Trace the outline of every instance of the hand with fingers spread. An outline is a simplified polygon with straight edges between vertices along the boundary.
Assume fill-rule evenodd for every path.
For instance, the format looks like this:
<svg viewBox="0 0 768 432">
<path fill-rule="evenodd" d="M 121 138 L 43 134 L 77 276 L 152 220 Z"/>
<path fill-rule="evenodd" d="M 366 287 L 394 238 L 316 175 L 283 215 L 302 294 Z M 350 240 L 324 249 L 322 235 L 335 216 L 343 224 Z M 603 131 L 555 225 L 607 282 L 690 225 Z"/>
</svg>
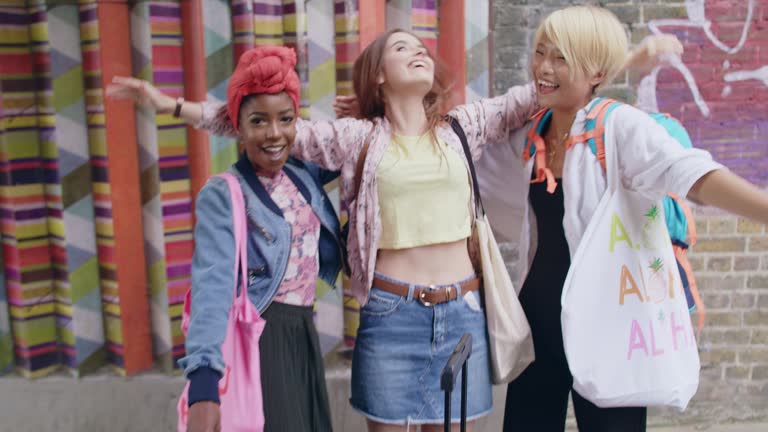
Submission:
<svg viewBox="0 0 768 432">
<path fill-rule="evenodd" d="M 106 90 L 107 97 L 119 100 L 132 100 L 140 106 L 152 109 L 159 113 L 170 113 L 174 111 L 176 103 L 175 99 L 163 93 L 151 84 L 146 81 L 130 77 L 116 76 Z"/>
<path fill-rule="evenodd" d="M 333 104 L 334 111 L 337 117 L 337 118 L 350 117 L 357 117 L 359 114 L 359 108 L 356 96 L 352 95 L 353 96 L 337 96 Z"/>
<path fill-rule="evenodd" d="M 671 57 L 679 57 L 683 52 L 683 45 L 676 36 L 668 34 L 662 34 L 658 35 L 652 35 L 645 38 L 636 49 L 631 52 L 625 64 L 624 69 L 630 68 L 639 73 L 647 72 L 657 66 L 666 62 Z"/>
</svg>

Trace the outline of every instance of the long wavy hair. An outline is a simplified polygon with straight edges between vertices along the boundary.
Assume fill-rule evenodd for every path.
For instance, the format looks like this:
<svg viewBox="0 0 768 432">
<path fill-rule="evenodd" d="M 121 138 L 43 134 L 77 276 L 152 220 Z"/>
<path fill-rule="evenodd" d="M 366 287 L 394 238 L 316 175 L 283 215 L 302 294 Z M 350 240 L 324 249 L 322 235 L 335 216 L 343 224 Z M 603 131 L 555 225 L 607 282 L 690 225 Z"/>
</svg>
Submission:
<svg viewBox="0 0 768 432">
<path fill-rule="evenodd" d="M 411 35 L 423 42 L 418 36 L 411 32 L 400 29 L 392 29 L 382 34 L 366 47 L 356 60 L 353 67 L 353 86 L 359 107 L 358 118 L 372 120 L 377 117 L 385 117 L 385 102 L 381 92 L 380 85 L 377 81 L 383 70 L 384 54 L 389 37 L 396 33 L 406 33 Z M 429 131 L 434 132 L 436 128 L 443 120 L 445 114 L 444 109 L 449 89 L 447 82 L 447 70 L 427 48 L 427 55 L 434 61 L 434 79 L 432 87 L 423 99 L 423 103 L 428 123 Z"/>
</svg>

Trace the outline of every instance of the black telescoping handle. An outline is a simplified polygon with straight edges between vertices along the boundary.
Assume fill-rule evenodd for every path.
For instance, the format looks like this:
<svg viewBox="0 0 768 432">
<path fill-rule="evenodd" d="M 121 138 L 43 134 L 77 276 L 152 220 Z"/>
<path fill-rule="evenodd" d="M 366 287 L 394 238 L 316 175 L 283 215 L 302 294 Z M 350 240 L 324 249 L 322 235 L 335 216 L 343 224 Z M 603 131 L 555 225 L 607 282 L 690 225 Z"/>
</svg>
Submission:
<svg viewBox="0 0 768 432">
<path fill-rule="evenodd" d="M 463 335 L 450 357 L 441 374 L 441 388 L 445 393 L 445 431 L 450 432 L 451 406 L 451 394 L 455 387 L 456 380 L 460 369 L 462 374 L 461 403 L 461 431 L 466 432 L 467 386 L 467 369 L 466 365 L 472 350 L 472 335 L 468 333 Z"/>
</svg>

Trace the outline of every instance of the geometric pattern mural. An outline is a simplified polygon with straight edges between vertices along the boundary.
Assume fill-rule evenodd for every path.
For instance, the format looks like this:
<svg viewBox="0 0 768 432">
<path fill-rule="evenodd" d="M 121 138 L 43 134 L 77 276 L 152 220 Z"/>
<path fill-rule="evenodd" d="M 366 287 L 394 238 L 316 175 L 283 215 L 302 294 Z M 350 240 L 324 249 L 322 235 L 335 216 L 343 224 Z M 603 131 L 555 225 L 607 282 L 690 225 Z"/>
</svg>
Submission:
<svg viewBox="0 0 768 432">
<path fill-rule="evenodd" d="M 307 15 L 312 17 L 308 30 L 308 50 L 309 88 L 305 95 L 310 107 L 310 118 L 317 120 L 333 119 L 335 116 L 332 105 L 336 95 L 336 55 L 334 21 L 335 17 L 333 0 L 312 0 L 307 3 Z"/>
<path fill-rule="evenodd" d="M 55 145 L 51 146 L 52 161 L 58 169 L 51 173 L 59 181 L 45 186 L 50 190 L 48 196 L 57 196 L 55 214 L 63 214 L 53 222 L 49 221 L 54 259 L 59 331 L 64 363 L 75 373 L 79 374 L 89 367 L 93 368 L 103 362 L 104 334 L 97 252 L 93 192 L 83 79 L 83 67 L 80 43 L 79 11 L 77 5 L 59 5 L 48 10 L 48 33 L 56 36 L 50 38 L 50 60 L 53 90 L 53 107 L 55 111 Z M 49 198 L 49 209 L 53 202 Z"/>
<path fill-rule="evenodd" d="M 282 8 L 278 11 L 282 13 L 283 35 L 283 40 L 281 44 L 294 48 L 297 56 L 297 62 L 296 69 L 299 76 L 301 84 L 300 101 L 300 117 L 309 119 L 308 86 L 309 77 L 308 54 L 307 15 L 306 0 L 284 0 Z"/>
<path fill-rule="evenodd" d="M 224 0 L 207 0 L 202 2 L 204 32 L 207 99 L 213 101 L 225 101 L 227 84 L 236 60 L 233 39 L 233 24 L 239 18 L 233 12 L 237 6 L 234 1 L 232 7 Z M 216 174 L 226 170 L 237 158 L 237 142 L 233 139 L 210 135 L 209 141 L 211 160 L 211 173 Z"/>
<path fill-rule="evenodd" d="M 422 39 L 425 45 L 434 53 L 436 53 L 438 24 L 437 15 L 437 0 L 412 0 L 411 19 L 411 30 Z M 477 3 L 485 3 L 487 6 L 487 2 L 479 2 Z"/>
<path fill-rule="evenodd" d="M 163 369 L 170 370 L 177 367 L 176 361 L 184 355 L 184 340 L 180 325 L 184 295 L 190 286 L 191 257 L 193 248 L 192 231 L 191 198 L 188 151 L 186 141 L 186 123 L 167 114 L 157 114 L 148 110 L 136 109 L 136 119 L 141 177 L 145 257 L 147 269 L 154 356 Z M 174 97 L 183 96 L 181 13 L 178 1 L 138 2 L 132 9 L 131 30 L 134 74 L 149 81 L 164 92 Z"/>
<path fill-rule="evenodd" d="M 130 74 L 130 46 L 121 43 L 130 32 L 129 9 L 92 0 L 80 0 L 80 33 L 86 103 L 86 111 L 96 225 L 96 233 L 107 362 L 120 374 L 134 373 L 151 365 L 151 344 L 149 318 L 147 307 L 147 282 L 141 236 L 141 190 L 138 172 L 138 152 L 134 119 L 128 118 L 133 111 L 125 105 L 105 100 L 103 78 L 116 72 Z"/>
<path fill-rule="evenodd" d="M 411 31 L 423 40 L 425 45 L 433 52 L 436 52 L 437 42 L 437 0 L 389 0 L 386 6 L 386 29 L 392 29 L 396 28 Z"/>
<path fill-rule="evenodd" d="M 160 212 L 155 214 L 161 218 L 162 234 L 162 249 L 158 248 L 157 236 L 144 240 L 153 244 L 153 253 L 161 250 L 165 261 L 162 266 L 155 263 L 148 272 L 152 283 L 150 287 L 151 306 L 158 311 L 151 310 L 154 330 L 155 354 L 167 369 L 176 367 L 176 361 L 184 356 L 184 338 L 180 327 L 184 296 L 191 286 L 191 262 L 193 250 L 192 229 L 192 202 L 188 150 L 186 136 L 186 123 L 170 114 L 157 114 L 155 118 L 157 135 L 157 160 Z M 152 81 L 163 91 L 175 97 L 183 96 L 181 13 L 178 0 L 172 1 L 152 1 L 149 6 L 152 50 Z M 156 282 L 165 277 L 165 286 Z M 156 191 L 150 185 L 147 190 Z"/>
<path fill-rule="evenodd" d="M 132 72 L 175 97 L 185 95 L 181 0 L 157 0 L 103 4 L 96 0 L 61 2 L 6 0 L 0 3 L 0 228 L 2 236 L 0 279 L 0 374 L 15 369 L 27 377 L 38 377 L 62 367 L 79 376 L 107 363 L 120 373 L 134 373 L 149 366 L 149 352 L 157 365 L 169 372 L 177 369 L 176 360 L 184 354 L 184 341 L 179 325 L 183 295 L 190 288 L 190 269 L 193 247 L 192 196 L 186 126 L 170 115 L 129 109 L 104 99 L 104 76 Z M 352 95 L 352 65 L 361 49 L 359 6 L 386 8 L 383 0 L 205 0 L 201 2 L 206 86 L 208 100 L 225 100 L 227 81 L 242 51 L 260 44 L 284 44 L 296 48 L 301 87 L 300 116 L 320 120 L 334 118 L 332 105 L 336 95 Z M 323 351 L 328 352 L 343 340 L 353 343 L 360 305 L 340 289 L 318 282 L 315 312 Z M 393 0 L 386 3 L 387 25 L 406 28 L 420 35 L 433 50 L 437 42 L 437 2 L 433 0 Z M 236 140 L 210 136 L 210 173 L 222 172 L 238 158 Z M 338 181 L 325 187 L 340 209 Z M 488 38 L 481 28 L 473 46 Z M 125 47 L 113 45 L 123 36 L 129 36 Z"/>
<path fill-rule="evenodd" d="M 336 55 L 335 59 L 336 77 L 336 94 L 341 95 L 353 95 L 354 91 L 352 83 L 352 70 L 354 62 L 360 51 L 360 35 L 358 11 L 358 1 L 334 0 Z M 353 346 L 357 329 L 359 325 L 359 302 L 348 292 L 349 284 L 346 276 L 342 276 L 344 289 L 343 304 L 343 333 L 344 341 L 347 346 Z M 342 223 L 346 223 L 348 219 L 347 211 L 342 211 L 340 215 Z M 346 208 L 346 203 L 342 203 L 342 208 Z"/>
<path fill-rule="evenodd" d="M 39 116 L 38 93 L 43 97 L 51 90 L 45 69 L 38 82 L 37 70 L 43 68 L 47 56 L 33 51 L 33 38 L 44 39 L 39 31 L 32 36 L 31 25 L 36 20 L 34 7 L 27 9 L 24 1 L 5 2 L 0 11 L 0 85 L 4 107 L 4 137 L 0 154 L 3 169 L 2 182 L 2 233 L 5 285 L 14 343 L 15 364 L 18 371 L 28 377 L 41 376 L 56 368 L 59 362 L 58 340 L 55 320 L 56 307 L 54 298 L 42 154 L 43 150 L 41 128 L 51 116 Z"/>
<path fill-rule="evenodd" d="M 323 120 L 335 118 L 332 104 L 336 95 L 336 74 L 334 20 L 334 7 L 333 0 L 312 0 L 306 3 L 306 15 L 312 18 L 307 27 L 308 41 L 307 45 L 308 87 L 303 94 L 309 109 L 308 117 L 314 120 Z M 343 316 L 339 313 L 343 295 L 342 290 L 334 288 L 319 280 L 316 287 L 316 319 L 322 348 L 325 353 L 340 343 L 343 326 Z M 338 204 L 338 182 L 334 182 L 326 187 L 332 202 Z"/>
<path fill-rule="evenodd" d="M 284 45 L 284 27 L 287 21 L 291 21 L 287 16 L 284 20 L 284 8 L 288 14 L 295 14 L 295 1 L 287 0 L 253 0 L 253 11 L 254 45 Z M 294 36 L 291 38 L 295 40 L 295 16 L 293 22 Z"/>
<path fill-rule="evenodd" d="M 0 261 L 4 264 L 0 266 L 0 375 L 6 373 L 13 368 L 14 362 L 14 347 L 9 312 L 9 306 L 7 297 L 5 271 L 5 261 L 3 258 L 3 251 L 4 247 L 0 247 Z M 8 168 L 5 157 L 1 157 L 0 161 L 3 165 L 0 175 L 0 201 L 0 211 L 5 213 L 8 207 L 4 202 L 3 195 L 5 188 Z M 0 153 L 5 154 L 6 145 L 5 142 L 5 117 L 3 109 L 2 88 L 0 85 Z"/>
<path fill-rule="evenodd" d="M 92 187 L 92 196 L 96 243 L 96 253 L 98 264 L 98 282 L 101 308 L 103 316 L 104 347 L 108 363 L 119 367 L 122 363 L 120 354 L 122 350 L 122 340 L 116 277 L 112 260 L 112 253 L 114 225 L 111 216 L 111 209 L 108 174 L 106 166 L 107 146 L 105 132 L 105 121 L 101 80 L 101 66 L 99 58 L 99 29 L 97 17 L 97 6 L 94 2 L 84 3 L 78 9 L 80 41 L 80 50 L 82 58 L 83 91 L 85 108 L 85 121 L 90 169 L 90 179 Z"/>
<path fill-rule="evenodd" d="M 388 0 L 386 6 L 386 26 L 387 30 L 397 28 L 408 31 L 412 31 L 413 29 L 412 17 L 413 7 L 413 0 Z"/>
<path fill-rule="evenodd" d="M 255 42 L 254 25 L 254 9 L 256 6 L 252 0 L 232 0 L 230 4 L 231 6 L 231 15 L 233 31 L 233 35 L 234 65 L 242 54 L 242 53 L 253 47 Z"/>
<path fill-rule="evenodd" d="M 99 271 L 99 280 L 107 362 L 119 370 L 124 366 L 122 328 L 116 266 L 114 255 L 114 234 L 115 228 L 112 216 L 111 189 L 107 164 L 107 145 L 101 73 L 98 8 L 96 2 L 82 2 L 79 9 L 80 45 L 81 50 L 88 144 L 90 158 L 96 242 Z"/>
</svg>

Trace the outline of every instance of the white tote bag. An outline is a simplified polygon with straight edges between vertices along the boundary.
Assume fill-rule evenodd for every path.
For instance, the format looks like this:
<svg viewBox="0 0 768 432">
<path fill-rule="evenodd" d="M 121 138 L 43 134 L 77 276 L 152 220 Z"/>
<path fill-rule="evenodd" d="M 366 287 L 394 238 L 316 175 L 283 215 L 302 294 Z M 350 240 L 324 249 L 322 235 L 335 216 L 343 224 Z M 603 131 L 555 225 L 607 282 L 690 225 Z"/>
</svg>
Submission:
<svg viewBox="0 0 768 432">
<path fill-rule="evenodd" d="M 671 242 L 666 227 L 662 201 L 653 201 L 623 187 L 618 171 L 617 149 L 614 139 L 606 138 L 607 189 L 577 249 L 563 289 L 561 318 L 565 351 L 574 382 L 574 390 L 599 407 L 670 406 L 683 411 L 697 390 L 700 367 L 697 346 Z"/>
<path fill-rule="evenodd" d="M 530 327 L 517 295 L 506 265 L 492 231 L 482 204 L 477 178 L 467 139 L 462 128 L 455 119 L 450 119 L 450 124 L 461 141 L 468 164 L 475 197 L 474 222 L 473 234 L 469 241 L 470 255 L 482 281 L 491 365 L 491 377 L 494 384 L 509 383 L 522 373 L 534 359 L 534 349 Z"/>
<path fill-rule="evenodd" d="M 497 384 L 509 383 L 521 374 L 534 359 L 534 348 L 530 328 L 496 241 L 485 214 L 475 219 L 475 229 L 482 272 L 482 279 L 492 370 L 492 383 Z"/>
</svg>

